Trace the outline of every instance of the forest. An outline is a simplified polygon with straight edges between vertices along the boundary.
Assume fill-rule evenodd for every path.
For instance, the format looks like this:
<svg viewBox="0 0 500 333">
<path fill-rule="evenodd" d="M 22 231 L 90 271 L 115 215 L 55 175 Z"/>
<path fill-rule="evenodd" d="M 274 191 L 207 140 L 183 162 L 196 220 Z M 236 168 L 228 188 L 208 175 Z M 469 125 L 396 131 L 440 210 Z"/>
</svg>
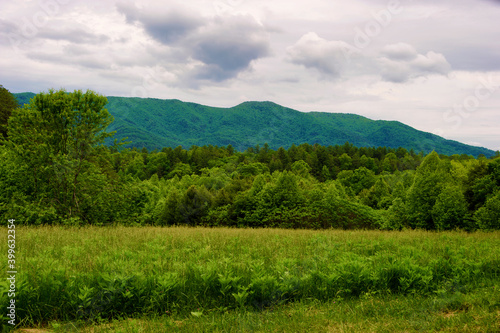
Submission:
<svg viewBox="0 0 500 333">
<path fill-rule="evenodd" d="M 266 143 L 239 151 L 230 146 L 192 146 L 188 149 L 168 147 L 152 150 L 123 147 L 126 142 L 115 140 L 113 144 L 107 144 L 114 134 L 105 130 L 114 120 L 106 109 L 107 98 L 91 91 L 77 91 L 71 92 L 50 90 L 34 97 L 22 107 L 2 107 L 0 157 L 0 219 L 2 224 L 13 217 L 22 225 L 109 225 L 113 224 L 165 226 L 170 225 L 322 229 L 326 228 L 399 230 L 404 229 L 448 230 L 459 229 L 470 231 L 500 229 L 500 153 L 491 157 L 464 155 L 444 155 L 434 151 L 427 154 L 401 148 L 377 147 L 356 147 L 349 143 L 329 146 L 305 143 L 272 149 Z M 2 104 L 6 105 L 5 98 L 2 94 Z"/>
<path fill-rule="evenodd" d="M 113 122 L 107 127 L 107 132 L 115 132 L 113 137 L 119 140 L 127 138 L 127 142 L 122 147 L 153 150 L 181 146 L 186 149 L 196 146 L 212 145 L 221 147 L 231 145 L 236 151 L 244 151 L 258 144 L 262 147 L 266 142 L 270 148 L 276 150 L 281 147 L 288 149 L 294 144 L 311 143 L 326 146 L 344 145 L 346 141 L 357 147 L 399 147 L 427 154 L 434 150 L 445 155 L 461 154 L 491 157 L 496 153 L 492 150 L 446 139 L 431 133 L 421 131 L 397 121 L 374 120 L 355 114 L 333 112 L 297 111 L 269 101 L 248 101 L 232 107 L 215 107 L 172 99 L 139 98 L 107 96 L 106 108 L 113 118 Z M 14 93 L 20 105 L 28 104 L 34 93 Z M 109 138 L 104 142 L 109 145 L 113 143 L 113 139 Z M 333 104 L 332 111 L 337 107 Z"/>
</svg>

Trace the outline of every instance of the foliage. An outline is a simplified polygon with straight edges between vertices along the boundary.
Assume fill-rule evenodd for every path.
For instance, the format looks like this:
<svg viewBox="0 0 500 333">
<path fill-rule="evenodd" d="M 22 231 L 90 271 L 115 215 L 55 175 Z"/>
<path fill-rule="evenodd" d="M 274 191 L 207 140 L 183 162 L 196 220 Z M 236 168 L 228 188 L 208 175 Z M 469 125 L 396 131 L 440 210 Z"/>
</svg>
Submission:
<svg viewBox="0 0 500 333">
<path fill-rule="evenodd" d="M 293 143 L 297 144 L 342 145 L 347 141 L 358 147 L 403 147 L 408 150 L 422 151 L 429 154 L 433 149 L 441 154 L 459 154 L 492 156 L 494 152 L 488 149 L 470 146 L 455 141 L 447 140 L 429 133 L 421 132 L 401 123 L 393 121 L 374 121 L 358 115 L 320 112 L 301 112 L 284 107 L 271 102 L 245 102 L 231 108 L 218 108 L 172 100 L 149 99 L 118 97 L 108 97 L 108 109 L 115 119 L 108 130 L 117 132 L 116 136 L 119 140 L 126 137 L 132 142 L 128 147 L 146 148 L 150 150 L 181 146 L 185 148 L 207 145 L 228 146 L 240 151 L 259 145 L 268 144 L 270 149 L 291 148 Z M 391 172 L 395 170 L 397 159 L 404 156 L 389 155 L 384 162 L 383 169 Z M 270 171 L 280 170 L 279 163 L 287 162 L 280 159 Z M 25 95 L 16 94 L 22 102 Z"/>
<path fill-rule="evenodd" d="M 457 186 L 451 186 L 449 185 L 444 188 L 438 196 L 431 212 L 435 226 L 437 230 L 449 230 L 453 228 L 464 228 L 468 213 L 465 199 L 463 194 Z"/>
<path fill-rule="evenodd" d="M 27 200 L 29 206 L 35 204 L 55 212 L 61 218 L 76 218 L 94 222 L 98 217 L 103 220 L 110 220 L 103 213 L 104 207 L 111 205 L 111 195 L 106 195 L 110 183 L 107 175 L 98 164 L 106 162 L 97 147 L 111 134 L 104 131 L 113 120 L 105 108 L 106 98 L 90 91 L 83 93 L 79 90 L 69 94 L 63 90 L 57 91 L 51 90 L 47 93 L 40 93 L 21 108 L 14 110 L 9 120 L 8 130 L 9 138 L 5 153 L 15 167 L 7 168 L 6 172 L 11 181 L 15 176 L 17 183 L 9 193 L 18 193 Z M 54 219 L 54 223 L 59 219 Z"/>
<path fill-rule="evenodd" d="M 436 152 L 433 152 L 426 156 L 422 163 L 417 169 L 414 182 L 408 192 L 408 200 L 407 202 L 408 216 L 411 226 L 428 229 L 435 229 L 436 225 L 432 215 L 432 211 L 437 199 L 444 187 L 446 183 L 450 182 L 450 176 L 444 169 L 444 164 L 440 159 Z"/>
<path fill-rule="evenodd" d="M 82 325 L 82 330 L 98 333 L 121 332 L 158 332 L 166 329 L 170 332 L 235 332 L 243 330 L 250 332 L 327 332 L 333 329 L 341 330 L 347 326 L 351 332 L 462 332 L 470 327 L 472 331 L 483 332 L 494 332 L 498 330 L 498 314 L 495 310 L 498 306 L 499 292 L 497 288 L 489 286 L 464 294 L 458 291 L 448 290 L 431 297 L 424 297 L 413 295 L 369 295 L 354 299 L 321 301 L 315 300 L 304 300 L 260 311 L 253 311 L 246 308 L 223 311 L 205 311 L 199 317 L 192 315 L 188 316 L 169 313 L 162 316 L 142 315 L 131 318 L 121 318 L 108 322 Z M 50 323 L 55 332 L 65 333 L 76 323 L 57 321 Z"/>
<path fill-rule="evenodd" d="M 0 84 L 0 140 L 7 138 L 7 124 L 13 110 L 19 106 L 17 101 L 15 97 L 5 88 Z"/>
<path fill-rule="evenodd" d="M 500 229 L 500 192 L 498 192 L 496 196 L 492 197 L 486 201 L 485 205 L 476 211 L 474 215 L 475 221 L 480 229 L 491 230 Z"/>
<path fill-rule="evenodd" d="M 498 297 L 498 287 L 500 246 L 497 232 L 468 234 L 462 232 L 430 233 L 421 231 L 391 232 L 367 231 L 317 231 L 208 228 L 109 227 L 105 230 L 97 227 L 17 227 L 16 232 L 17 265 L 16 289 L 16 314 L 21 326 L 36 325 L 56 320 L 98 322 L 142 314 L 148 316 L 162 315 L 191 316 L 193 312 L 201 316 L 210 313 L 222 313 L 232 309 L 260 311 L 307 300 L 347 302 L 382 297 L 404 296 L 435 301 L 434 306 L 440 309 L 458 310 L 464 303 L 463 299 L 467 294 L 486 287 Z M 7 295 L 8 284 L 6 280 L 0 284 L 0 306 L 5 308 L 10 299 Z M 491 299 L 492 311 L 498 311 L 498 299 Z M 0 250 L 6 252 L 8 247 L 5 241 Z"/>
<path fill-rule="evenodd" d="M 104 107 L 107 99 L 94 93 L 51 91 L 37 95 L 22 108 L 14 111 L 9 126 L 11 138 L 0 150 L 0 216 L 4 220 L 16 216 L 25 224 L 83 224 L 170 225 L 302 228 L 387 229 L 421 228 L 431 230 L 463 229 L 468 231 L 499 228 L 497 198 L 500 191 L 500 158 L 476 158 L 466 155 L 440 155 L 433 151 L 427 155 L 403 148 L 371 147 L 357 147 L 350 143 L 332 146 L 301 144 L 275 150 L 268 144 L 253 146 L 244 151 L 235 150 L 233 146 L 193 145 L 190 149 L 165 147 L 160 150 L 130 149 L 117 145 L 110 147 L 101 144 L 111 134 L 105 130 L 112 120 Z M 293 111 L 268 103 L 261 104 L 245 103 L 237 109 L 251 112 L 246 108 L 257 108 L 261 111 L 270 107 L 276 116 L 284 116 Z M 193 105 L 175 102 L 178 109 L 188 112 Z M 348 117 L 341 116 L 345 128 L 356 128 L 355 124 L 347 125 Z M 224 117 L 236 117 L 237 112 L 232 115 L 213 109 Z M 155 101 L 158 109 L 165 101 Z"/>
</svg>

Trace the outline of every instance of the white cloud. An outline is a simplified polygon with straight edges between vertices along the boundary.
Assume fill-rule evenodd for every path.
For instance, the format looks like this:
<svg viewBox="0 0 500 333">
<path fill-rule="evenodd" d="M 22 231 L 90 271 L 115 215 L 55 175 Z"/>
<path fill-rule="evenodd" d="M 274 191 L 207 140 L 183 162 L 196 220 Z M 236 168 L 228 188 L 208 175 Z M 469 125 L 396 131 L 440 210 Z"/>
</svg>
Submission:
<svg viewBox="0 0 500 333">
<path fill-rule="evenodd" d="M 386 46 L 382 51 L 383 56 L 378 59 L 381 71 L 381 75 L 384 80 L 395 82 L 405 82 L 411 79 L 431 74 L 446 75 L 451 71 L 451 66 L 443 55 L 432 51 L 427 52 L 425 55 L 417 53 L 414 47 L 405 43 L 399 43 Z"/>
<path fill-rule="evenodd" d="M 418 54 L 416 50 L 413 46 L 406 43 L 399 43 L 395 44 L 388 45 L 383 48 L 382 53 L 390 59 L 395 60 L 410 61 L 417 57 Z"/>
<path fill-rule="evenodd" d="M 351 45 L 343 41 L 329 41 L 320 37 L 314 32 L 309 32 L 301 37 L 294 45 L 287 48 L 287 52 L 290 59 L 293 63 L 318 70 L 321 73 L 336 77 L 340 76 L 342 70 L 351 60 L 351 58 L 356 51 Z"/>
</svg>

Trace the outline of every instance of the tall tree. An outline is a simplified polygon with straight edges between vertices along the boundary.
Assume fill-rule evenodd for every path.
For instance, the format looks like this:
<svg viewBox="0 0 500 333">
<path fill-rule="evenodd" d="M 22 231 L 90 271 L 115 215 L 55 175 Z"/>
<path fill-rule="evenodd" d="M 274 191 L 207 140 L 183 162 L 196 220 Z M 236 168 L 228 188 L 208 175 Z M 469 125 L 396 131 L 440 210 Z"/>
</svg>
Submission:
<svg viewBox="0 0 500 333">
<path fill-rule="evenodd" d="M 16 99 L 7 89 L 0 85 L 0 139 L 7 138 L 7 128 L 8 120 L 11 116 L 12 110 L 16 109 L 19 105 Z"/>
<path fill-rule="evenodd" d="M 435 229 L 436 227 L 432 214 L 432 210 L 441 192 L 446 185 L 451 182 L 450 175 L 444 169 L 444 165 L 435 150 L 425 157 L 421 165 L 417 169 L 413 184 L 409 190 L 407 206 L 410 226 L 413 227 L 428 229 Z"/>
<path fill-rule="evenodd" d="M 462 192 L 458 186 L 447 185 L 438 196 L 435 204 L 431 211 L 436 229 L 439 230 L 449 230 L 455 228 L 465 228 L 464 222 L 466 219 L 467 209 L 466 201 Z"/>
<path fill-rule="evenodd" d="M 61 215 L 68 217 L 82 217 L 81 200 L 92 200 L 92 193 L 93 184 L 99 176 L 99 172 L 92 162 L 93 155 L 96 147 L 103 143 L 104 139 L 114 134 L 104 131 L 113 119 L 109 113 L 104 107 L 107 103 L 106 97 L 99 95 L 92 91 L 82 92 L 78 90 L 71 93 L 61 90 L 57 91 L 51 90 L 47 93 L 41 93 L 35 96 L 29 103 L 20 108 L 13 111 L 8 125 L 9 135 L 8 146 L 16 155 L 20 163 L 26 166 L 29 171 L 25 180 L 30 183 L 32 199 L 45 204 L 53 205 Z M 93 207 L 86 203 L 85 207 Z"/>
<path fill-rule="evenodd" d="M 500 229 L 500 191 L 495 196 L 490 198 L 486 201 L 485 205 L 478 209 L 474 215 L 475 222 L 479 228 L 485 230 Z"/>
</svg>

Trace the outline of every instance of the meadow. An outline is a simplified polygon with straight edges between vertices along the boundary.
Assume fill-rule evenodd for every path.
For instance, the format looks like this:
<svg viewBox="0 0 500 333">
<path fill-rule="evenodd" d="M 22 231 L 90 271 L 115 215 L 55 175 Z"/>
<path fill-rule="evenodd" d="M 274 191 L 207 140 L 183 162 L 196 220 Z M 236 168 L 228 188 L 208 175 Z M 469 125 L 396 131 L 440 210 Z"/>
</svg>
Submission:
<svg viewBox="0 0 500 333">
<path fill-rule="evenodd" d="M 17 328 L 37 327 L 56 332 L 79 331 L 151 332 L 160 331 L 198 332 L 269 331 L 286 332 L 315 331 L 319 332 L 398 331 L 444 331 L 498 332 L 500 325 L 500 232 L 361 231 L 162 227 L 70 227 L 54 226 L 32 227 L 19 226 L 16 230 L 16 302 Z M 0 283 L 0 305 L 4 310 L 9 302 L 7 280 Z M 10 329 L 5 314 L 1 314 L 4 331 Z M 7 241 L 0 243 L 0 251 L 7 256 Z M 5 259 L 1 269 L 8 271 Z M 2 234 L 7 235 L 7 228 L 1 228 Z"/>
</svg>

